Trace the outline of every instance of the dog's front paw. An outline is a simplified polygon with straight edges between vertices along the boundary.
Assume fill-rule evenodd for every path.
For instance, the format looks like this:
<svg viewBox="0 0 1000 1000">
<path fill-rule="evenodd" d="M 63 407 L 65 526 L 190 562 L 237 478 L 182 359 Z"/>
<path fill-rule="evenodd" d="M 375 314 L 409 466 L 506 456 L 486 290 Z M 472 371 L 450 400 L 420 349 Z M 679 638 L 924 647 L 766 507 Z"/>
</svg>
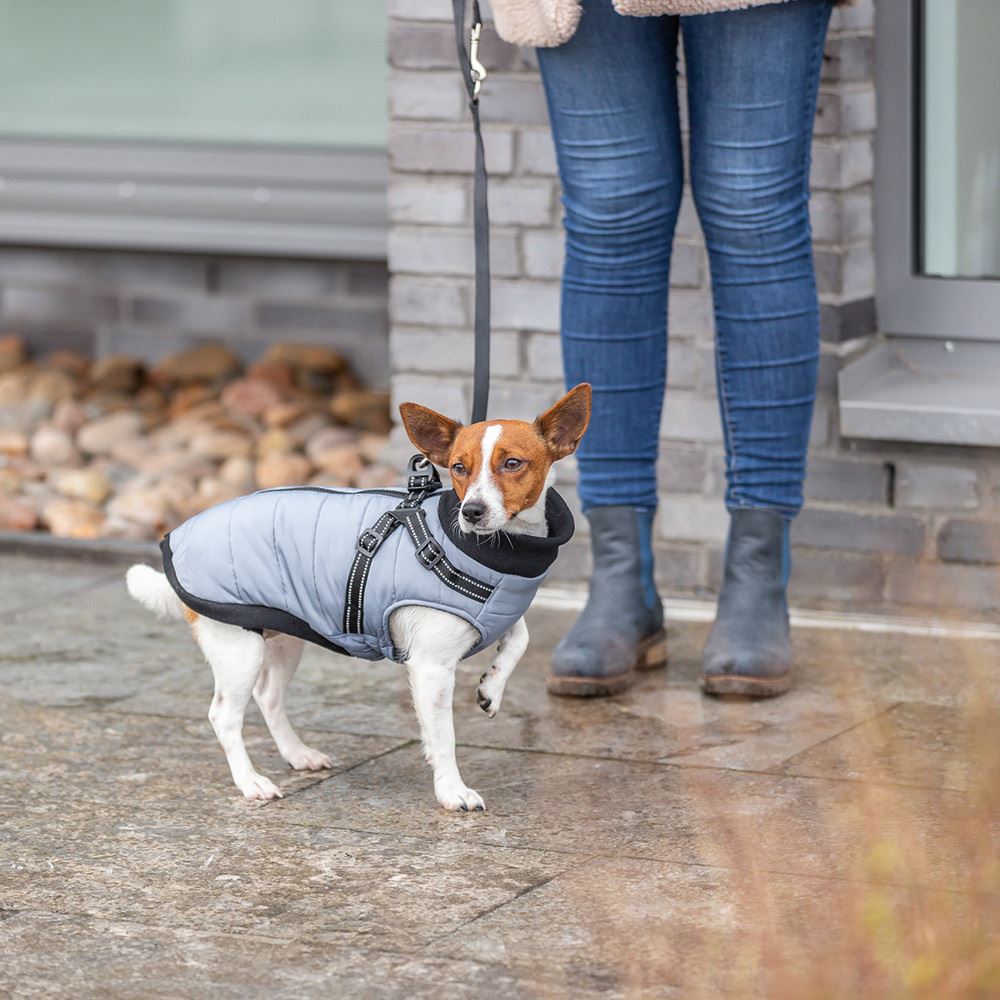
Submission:
<svg viewBox="0 0 1000 1000">
<path fill-rule="evenodd" d="M 333 768 L 333 761 L 327 755 L 304 745 L 288 753 L 285 758 L 292 769 L 301 770 L 315 771 Z"/>
<path fill-rule="evenodd" d="M 504 684 L 502 678 L 497 684 L 498 675 L 492 672 L 492 668 L 489 672 L 483 674 L 480 680 L 480 684 L 477 690 L 477 702 L 480 708 L 492 719 L 498 714 L 504 691 Z"/>
<path fill-rule="evenodd" d="M 276 785 L 265 776 L 254 773 L 237 785 L 246 799 L 267 801 L 283 797 L 281 792 Z"/>
<path fill-rule="evenodd" d="M 436 797 L 443 808 L 449 811 L 485 811 L 485 804 L 483 798 L 474 790 L 467 787 L 459 781 L 451 783 L 435 783 L 435 790 Z"/>
</svg>

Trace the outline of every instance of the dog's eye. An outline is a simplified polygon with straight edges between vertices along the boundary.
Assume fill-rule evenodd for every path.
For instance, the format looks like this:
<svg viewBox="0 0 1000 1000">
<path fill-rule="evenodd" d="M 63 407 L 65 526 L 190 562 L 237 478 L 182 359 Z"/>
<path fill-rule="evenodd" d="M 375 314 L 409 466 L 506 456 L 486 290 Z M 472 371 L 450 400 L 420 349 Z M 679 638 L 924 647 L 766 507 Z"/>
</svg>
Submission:
<svg viewBox="0 0 1000 1000">
<path fill-rule="evenodd" d="M 509 458 L 502 464 L 505 471 L 516 471 L 524 465 L 524 460 L 517 458 Z"/>
<path fill-rule="evenodd" d="M 459 476 L 464 476 L 466 472 L 466 469 L 463 463 L 457 462 L 452 464 L 451 471 L 455 474 Z"/>
</svg>

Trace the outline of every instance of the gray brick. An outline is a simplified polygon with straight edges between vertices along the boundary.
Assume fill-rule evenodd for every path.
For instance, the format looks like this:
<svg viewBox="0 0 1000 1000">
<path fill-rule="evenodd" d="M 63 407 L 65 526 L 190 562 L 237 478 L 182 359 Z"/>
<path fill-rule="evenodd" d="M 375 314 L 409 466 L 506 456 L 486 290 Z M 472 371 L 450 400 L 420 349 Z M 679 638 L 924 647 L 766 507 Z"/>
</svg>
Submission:
<svg viewBox="0 0 1000 1000">
<path fill-rule="evenodd" d="M 887 465 L 864 462 L 855 462 L 823 457 L 814 456 L 809 459 L 805 491 L 806 499 L 849 504 L 888 504 L 889 470 Z"/>
<path fill-rule="evenodd" d="M 427 227 L 418 229 L 396 226 L 390 232 L 388 246 L 389 267 L 394 273 L 429 274 L 466 276 L 473 274 L 475 261 L 472 231 Z M 519 271 L 516 243 L 512 234 L 498 231 L 494 227 L 490 235 L 491 254 L 490 258 L 491 272 L 496 277 L 515 277 Z"/>
<path fill-rule="evenodd" d="M 917 556 L 923 553 L 925 545 L 925 525 L 920 519 L 907 516 L 873 515 L 858 513 L 852 511 L 806 508 L 793 523 L 792 538 L 795 544 L 824 548 Z"/>
<path fill-rule="evenodd" d="M 562 273 L 564 258 L 564 232 L 560 230 L 530 230 L 523 233 L 521 239 L 524 272 L 527 277 L 538 278 L 559 278 Z"/>
<path fill-rule="evenodd" d="M 249 312 L 246 300 L 221 296 L 161 298 L 136 298 L 130 303 L 129 312 L 131 319 L 140 324 L 162 326 L 193 332 L 238 333 L 245 330 L 248 324 Z"/>
<path fill-rule="evenodd" d="M 670 274 L 670 282 L 673 287 L 701 287 L 706 278 L 706 271 L 704 265 L 704 248 L 699 244 L 676 241 L 673 246 L 671 255 Z"/>
<path fill-rule="evenodd" d="M 207 291 L 209 267 L 218 263 L 218 258 L 196 255 L 132 253 L 120 252 L 93 254 L 92 264 L 96 288 L 108 290 L 143 291 L 156 291 L 181 289 L 193 292 Z M 265 267 L 275 262 L 263 262 Z"/>
<path fill-rule="evenodd" d="M 493 321 L 500 327 L 525 330 L 558 332 L 559 326 L 560 290 L 558 284 L 529 281 L 498 281 L 493 283 L 492 305 Z"/>
<path fill-rule="evenodd" d="M 901 507 L 959 509 L 975 509 L 978 505 L 976 469 L 961 466 L 934 464 L 917 461 L 901 461 L 896 463 L 895 490 L 895 501 L 897 506 Z"/>
<path fill-rule="evenodd" d="M 814 123 L 814 135 L 822 136 L 839 135 L 841 128 L 841 97 L 839 93 L 826 90 L 820 90 L 817 100 L 817 108 Z"/>
<path fill-rule="evenodd" d="M 703 449 L 660 444 L 657 466 L 657 478 L 660 489 L 668 494 L 699 494 L 705 492 L 707 457 Z"/>
<path fill-rule="evenodd" d="M 394 419 L 400 402 L 409 401 L 421 403 L 455 419 L 463 420 L 467 418 L 468 399 L 462 380 L 442 378 L 424 377 L 408 375 L 394 375 L 391 381 L 391 407 Z"/>
<path fill-rule="evenodd" d="M 685 188 L 680 205 L 678 217 L 675 228 L 675 238 L 701 242 L 702 234 L 696 208 L 689 188 Z"/>
<path fill-rule="evenodd" d="M 662 498 L 657 517 L 657 532 L 660 539 L 680 541 L 724 542 L 728 530 L 729 516 L 721 498 L 709 498 L 698 496 L 670 495 Z"/>
<path fill-rule="evenodd" d="M 701 591 L 705 585 L 705 559 L 703 547 L 695 545 L 680 545 L 658 544 L 654 547 L 654 561 L 655 577 L 659 590 L 668 594 L 693 594 Z"/>
<path fill-rule="evenodd" d="M 843 240 L 852 241 L 870 239 L 873 234 L 873 204 L 871 187 L 861 189 L 848 192 L 842 195 L 843 227 Z"/>
<path fill-rule="evenodd" d="M 814 249 L 813 257 L 817 288 L 820 295 L 837 295 L 843 290 L 843 270 L 844 260 L 842 252 L 822 249 Z"/>
<path fill-rule="evenodd" d="M 873 143 L 871 137 L 859 137 L 849 139 L 843 143 L 841 159 L 841 184 L 843 188 L 851 188 L 863 183 L 871 182 L 874 174 L 874 156 Z"/>
<path fill-rule="evenodd" d="M 979 521 L 952 519 L 945 522 L 939 531 L 937 545 L 939 557 L 948 562 L 978 563 L 993 565 L 1000 564 L 1000 522 Z"/>
<path fill-rule="evenodd" d="M 554 193 L 550 182 L 539 180 L 509 180 L 491 184 L 489 188 L 489 210 L 491 222 L 496 225 L 510 225 L 543 226 L 552 224 Z"/>
<path fill-rule="evenodd" d="M 708 293 L 683 290 L 677 290 L 670 295 L 668 309 L 668 328 L 671 337 L 694 337 L 710 333 L 714 329 L 711 298 Z"/>
<path fill-rule="evenodd" d="M 860 0 L 858 4 L 847 6 L 839 6 L 834 9 L 830 24 L 831 32 L 848 31 L 864 31 L 871 32 L 874 28 L 875 21 L 874 0 Z"/>
<path fill-rule="evenodd" d="M 872 296 L 838 304 L 820 302 L 820 324 L 822 341 L 830 343 L 838 343 L 868 335 L 876 330 L 875 302 Z"/>
<path fill-rule="evenodd" d="M 0 251 L 0 286 L 8 284 L 30 287 L 75 287 L 87 285 L 94 281 L 94 259 L 92 255 L 79 251 L 51 250 L 38 250 L 19 247 L 2 247 Z"/>
<path fill-rule="evenodd" d="M 390 75 L 388 83 L 388 94 L 390 115 L 398 119 L 446 121 L 463 121 L 466 113 L 466 102 L 464 86 L 457 72 L 438 72 L 394 70 Z"/>
<path fill-rule="evenodd" d="M 814 190 L 838 190 L 841 186 L 841 142 L 821 139 L 813 142 L 811 154 L 810 187 Z"/>
<path fill-rule="evenodd" d="M 849 246 L 843 254 L 843 280 L 842 291 L 844 295 L 853 299 L 874 298 L 875 263 L 873 249 L 869 243 Z"/>
<path fill-rule="evenodd" d="M 393 328 L 390 334 L 390 347 L 394 366 L 400 371 L 435 373 L 469 373 L 472 369 L 474 339 L 470 330 L 429 330 L 417 328 Z M 519 355 L 518 334 L 493 330 L 491 337 L 491 372 L 494 377 L 516 377 L 519 373 Z"/>
<path fill-rule="evenodd" d="M 387 13 L 389 17 L 410 20 L 440 21 L 451 22 L 452 16 L 452 7 L 446 0 L 388 0 Z"/>
<path fill-rule="evenodd" d="M 547 579 L 551 582 L 579 582 L 587 579 L 591 573 L 592 567 L 590 548 L 585 539 L 581 537 L 575 537 L 569 543 L 561 547 L 557 559 L 551 568 Z"/>
<path fill-rule="evenodd" d="M 841 113 L 843 130 L 848 133 L 874 132 L 876 125 L 876 110 L 875 91 L 873 86 L 868 86 L 857 89 L 848 90 L 843 93 L 841 99 Z"/>
<path fill-rule="evenodd" d="M 810 218 L 815 243 L 832 243 L 839 242 L 842 237 L 842 197 L 831 192 L 815 192 L 810 199 Z"/>
<path fill-rule="evenodd" d="M 338 290 L 343 267 L 340 263 L 321 261 L 262 260 L 250 258 L 223 258 L 217 264 L 217 285 L 222 294 L 245 295 L 278 299 L 290 298 L 299 300 L 330 296 Z"/>
<path fill-rule="evenodd" d="M 41 289 L 7 285 L 0 295 L 0 322 L 16 328 L 25 328 L 39 326 L 56 326 L 71 329 L 85 328 L 92 324 L 116 319 L 119 309 L 117 302 L 113 296 L 75 289 Z"/>
<path fill-rule="evenodd" d="M 537 385 L 531 386 L 521 383 L 504 383 L 494 384 L 491 388 L 488 412 L 491 419 L 518 419 L 531 420 L 554 403 L 563 394 L 563 387 L 560 380 L 547 386 Z"/>
<path fill-rule="evenodd" d="M 699 377 L 699 350 L 692 341 L 678 339 L 669 344 L 667 374 L 667 385 L 672 388 L 684 388 L 693 389 L 698 385 Z"/>
<path fill-rule="evenodd" d="M 822 396 L 816 398 L 810 430 L 809 448 L 814 449 L 823 447 L 829 443 L 831 436 L 832 415 L 834 410 L 834 405 L 830 399 Z"/>
<path fill-rule="evenodd" d="M 458 126 L 422 126 L 411 123 L 401 123 L 390 126 L 388 149 L 391 164 L 397 171 L 424 172 L 471 173 L 474 166 L 474 154 L 473 137 L 469 128 Z M 483 129 L 487 168 L 492 175 L 510 174 L 513 163 L 513 137 L 509 131 L 498 129 Z"/>
<path fill-rule="evenodd" d="M 661 437 L 673 440 L 719 443 L 722 439 L 718 402 L 714 399 L 681 390 L 672 390 L 666 394 L 661 422 Z"/>
<path fill-rule="evenodd" d="M 341 272 L 346 280 L 346 292 L 349 297 L 373 299 L 380 307 L 384 304 L 388 293 L 388 273 L 385 263 L 380 261 L 355 261 L 340 265 Z"/>
<path fill-rule="evenodd" d="M 899 560 L 889 565 L 886 589 L 887 600 L 895 604 L 924 607 L 939 613 L 955 610 L 970 610 L 984 612 L 1000 612 L 1000 575 L 993 567 L 934 564 Z"/>
<path fill-rule="evenodd" d="M 527 374 L 531 377 L 549 380 L 559 377 L 562 372 L 562 358 L 560 340 L 557 335 L 537 333 L 530 336 L 527 343 L 527 361 L 528 369 Z"/>
<path fill-rule="evenodd" d="M 404 224 L 462 225 L 471 219 L 469 208 L 470 198 L 467 180 L 441 181 L 424 178 L 412 180 L 393 177 L 388 188 L 388 209 L 391 222 Z"/>
<path fill-rule="evenodd" d="M 386 318 L 381 309 L 377 310 L 336 305 L 317 305 L 276 302 L 265 302 L 258 305 L 255 310 L 256 326 L 262 330 L 315 331 L 330 331 L 336 333 L 384 333 L 386 328 Z"/>
<path fill-rule="evenodd" d="M 850 603 L 872 605 L 882 604 L 885 572 L 880 557 L 868 555 L 849 555 L 832 552 L 818 552 L 796 548 L 793 553 L 789 593 L 791 602 L 810 606 Z"/>
<path fill-rule="evenodd" d="M 468 290 L 465 285 L 420 279 L 395 276 L 391 279 L 389 303 L 391 320 L 397 324 L 418 324 L 452 326 L 465 326 L 470 319 Z"/>
<path fill-rule="evenodd" d="M 828 38 L 824 53 L 822 79 L 826 81 L 866 81 L 874 79 L 874 37 L 859 34 Z"/>
<path fill-rule="evenodd" d="M 548 129 L 540 130 L 524 129 L 518 135 L 518 169 L 520 173 L 532 175 L 555 175 L 557 171 L 555 154 L 551 134 Z"/>
<path fill-rule="evenodd" d="M 499 75 L 491 73 L 484 87 L 480 106 L 483 122 L 499 122 L 526 125 L 543 125 L 549 122 L 544 92 L 539 79 Z"/>
<path fill-rule="evenodd" d="M 443 69 L 457 73 L 454 31 L 450 23 L 401 24 L 397 22 L 390 24 L 388 48 L 392 65 L 400 68 L 413 69 Z M 491 72 L 515 68 L 525 65 L 526 61 L 516 46 L 505 44 L 493 30 L 483 32 L 480 47 L 480 58 Z"/>
</svg>

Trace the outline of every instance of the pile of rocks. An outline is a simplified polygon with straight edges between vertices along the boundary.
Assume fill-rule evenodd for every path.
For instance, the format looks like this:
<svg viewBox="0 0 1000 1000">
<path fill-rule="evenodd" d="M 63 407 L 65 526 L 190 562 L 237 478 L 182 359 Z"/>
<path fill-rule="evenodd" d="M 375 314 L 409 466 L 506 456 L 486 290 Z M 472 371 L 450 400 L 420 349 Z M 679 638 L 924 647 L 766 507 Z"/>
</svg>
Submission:
<svg viewBox="0 0 1000 1000">
<path fill-rule="evenodd" d="M 70 538 L 156 539 L 172 526 L 214 504 L 260 488 L 305 484 L 368 487 L 398 484 L 400 476 L 379 461 L 390 427 L 387 394 L 362 388 L 340 353 L 323 346 L 276 343 L 260 361 L 245 368 L 239 357 L 223 345 L 205 343 L 148 366 L 134 357 L 112 356 L 93 361 L 65 350 L 32 361 L 20 337 L 0 336 L 0 531 L 44 531 Z"/>
</svg>

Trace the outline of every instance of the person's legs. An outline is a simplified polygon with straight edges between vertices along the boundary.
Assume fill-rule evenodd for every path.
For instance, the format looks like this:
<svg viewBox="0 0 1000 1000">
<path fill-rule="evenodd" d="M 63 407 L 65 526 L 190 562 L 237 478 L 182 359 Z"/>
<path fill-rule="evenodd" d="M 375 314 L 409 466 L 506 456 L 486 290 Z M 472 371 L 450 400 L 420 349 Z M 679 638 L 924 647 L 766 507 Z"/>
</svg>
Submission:
<svg viewBox="0 0 1000 1000">
<path fill-rule="evenodd" d="M 676 91 L 677 17 L 635 18 L 615 14 L 610 0 L 585 0 L 579 29 L 566 45 L 538 52 L 556 148 L 565 210 L 566 250 L 561 312 L 562 343 L 566 385 L 589 381 L 594 392 L 591 423 L 578 451 L 579 493 L 590 523 L 595 567 L 587 609 L 555 653 L 550 689 L 559 694 L 602 694 L 621 689 L 629 680 L 637 661 L 648 662 L 650 646 L 662 637 L 662 610 L 653 584 L 651 529 L 657 498 L 655 466 L 666 371 L 666 318 L 670 249 L 683 183 Z"/>
<path fill-rule="evenodd" d="M 792 0 L 788 3 L 682 19 L 690 108 L 692 188 L 710 259 L 716 326 L 716 371 L 727 458 L 726 504 L 732 515 L 720 611 L 706 651 L 706 690 L 769 694 L 787 689 L 790 664 L 785 597 L 788 563 L 787 522 L 800 510 L 819 355 L 819 321 L 808 212 L 810 146 L 823 47 L 832 0 Z"/>
</svg>

